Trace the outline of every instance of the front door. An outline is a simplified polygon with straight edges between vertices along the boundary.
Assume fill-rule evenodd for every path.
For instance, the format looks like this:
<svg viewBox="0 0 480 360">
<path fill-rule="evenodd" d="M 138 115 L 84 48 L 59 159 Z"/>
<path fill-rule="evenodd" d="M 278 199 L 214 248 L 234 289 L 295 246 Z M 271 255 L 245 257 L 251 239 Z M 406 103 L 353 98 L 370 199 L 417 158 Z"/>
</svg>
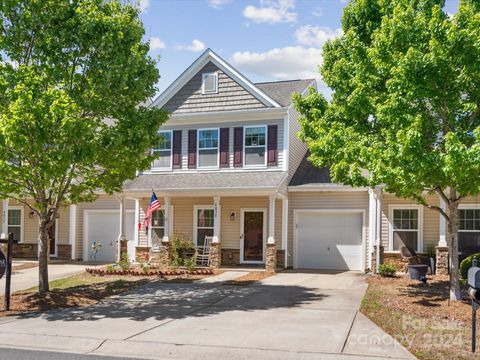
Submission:
<svg viewBox="0 0 480 360">
<path fill-rule="evenodd" d="M 51 228 L 50 226 L 49 233 L 49 252 L 50 256 L 55 256 L 57 255 L 56 242 L 56 220 Z"/>
<path fill-rule="evenodd" d="M 242 210 L 241 233 L 241 254 L 243 263 L 260 263 L 264 262 L 265 246 L 265 210 L 261 209 L 254 209 L 250 210 Z"/>
</svg>

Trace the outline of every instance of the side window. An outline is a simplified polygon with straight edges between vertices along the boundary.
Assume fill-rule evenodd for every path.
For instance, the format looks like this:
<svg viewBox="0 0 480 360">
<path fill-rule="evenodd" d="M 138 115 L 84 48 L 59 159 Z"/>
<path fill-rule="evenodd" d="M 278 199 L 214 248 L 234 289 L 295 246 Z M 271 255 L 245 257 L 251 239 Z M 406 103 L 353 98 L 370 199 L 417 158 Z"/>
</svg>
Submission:
<svg viewBox="0 0 480 360">
<path fill-rule="evenodd" d="M 160 131 L 159 134 L 159 140 L 157 146 L 152 149 L 153 154 L 157 155 L 157 159 L 153 160 L 152 168 L 163 169 L 167 169 L 171 168 L 172 164 L 172 131 Z"/>
<path fill-rule="evenodd" d="M 246 127 L 244 132 L 245 166 L 266 166 L 266 126 L 260 126 L 258 127 Z"/>
<path fill-rule="evenodd" d="M 198 132 L 198 168 L 214 168 L 218 167 L 219 143 L 219 129 L 199 129 Z"/>
<path fill-rule="evenodd" d="M 398 208 L 393 210 L 393 236 L 392 251 L 398 251 L 403 244 L 417 251 L 419 250 L 419 213 L 418 209 L 400 209 Z"/>
<path fill-rule="evenodd" d="M 195 226 L 196 246 L 204 246 L 205 236 L 213 236 L 214 228 L 214 208 L 196 208 L 196 221 Z"/>
<path fill-rule="evenodd" d="M 13 233 L 15 241 L 16 240 L 23 241 L 22 236 L 22 210 L 20 209 L 9 209 L 8 212 L 8 233 Z"/>
</svg>

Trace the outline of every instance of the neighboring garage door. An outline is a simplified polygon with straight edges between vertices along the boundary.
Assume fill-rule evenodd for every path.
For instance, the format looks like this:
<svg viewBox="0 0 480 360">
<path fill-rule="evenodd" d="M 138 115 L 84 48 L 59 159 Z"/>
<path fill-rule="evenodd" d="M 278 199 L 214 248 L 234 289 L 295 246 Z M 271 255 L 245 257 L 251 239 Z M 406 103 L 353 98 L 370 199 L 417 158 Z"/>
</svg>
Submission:
<svg viewBox="0 0 480 360">
<path fill-rule="evenodd" d="M 102 245 L 95 258 L 96 261 L 116 261 L 118 248 L 117 242 L 120 232 L 120 224 L 119 211 L 115 210 L 95 211 L 97 210 L 87 211 L 85 213 L 85 242 L 87 245 L 86 253 L 89 261 L 93 260 L 92 245 L 96 242 Z M 126 234 L 128 241 L 128 251 L 129 259 L 133 260 L 135 255 L 134 242 L 134 211 L 128 211 L 126 217 L 127 225 Z"/>
<path fill-rule="evenodd" d="M 296 268 L 315 269 L 354 270 L 361 270 L 362 264 L 362 232 L 363 214 L 359 212 L 355 213 L 345 212 L 302 211 L 298 210 L 296 213 L 296 248 L 297 252 L 296 259 Z"/>
</svg>

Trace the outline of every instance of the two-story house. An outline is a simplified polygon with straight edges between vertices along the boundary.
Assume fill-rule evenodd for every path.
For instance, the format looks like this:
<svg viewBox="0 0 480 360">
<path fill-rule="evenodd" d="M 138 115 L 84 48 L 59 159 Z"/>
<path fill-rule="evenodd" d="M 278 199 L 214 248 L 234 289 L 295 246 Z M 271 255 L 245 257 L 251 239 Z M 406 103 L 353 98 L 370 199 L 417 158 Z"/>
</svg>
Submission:
<svg viewBox="0 0 480 360">
<path fill-rule="evenodd" d="M 93 245 L 100 243 L 102 247 L 95 256 L 95 260 L 116 261 L 119 252 L 118 239 L 121 232 L 128 238 L 128 254 L 131 261 L 144 259 L 163 243 L 168 243 L 175 236 L 182 235 L 193 240 L 198 246 L 202 245 L 206 236 L 213 237 L 212 244 L 218 251 L 218 264 L 225 266 L 248 264 L 269 264 L 275 258 L 277 267 L 350 270 L 370 270 L 375 261 L 399 261 L 399 249 L 404 243 L 421 253 L 435 248 L 441 260 L 440 271 L 445 271 L 446 225 L 439 213 L 384 192 L 381 187 L 375 189 L 355 188 L 332 183 L 327 168 L 316 169 L 308 161 L 307 146 L 298 139 L 298 114 L 292 105 L 292 93 L 306 94 L 308 88 L 317 86 L 314 80 L 298 80 L 261 83 L 253 83 L 209 48 L 189 67 L 150 105 L 163 108 L 170 113 L 170 118 L 159 130 L 161 141 L 152 151 L 158 155 L 151 168 L 125 184 L 123 193 L 116 196 L 101 195 L 94 203 L 73 205 L 62 211 L 52 232 L 51 255 L 63 258 L 93 260 Z M 32 257 L 36 256 L 36 216 L 14 201 L 3 200 L 2 232 L 13 231 L 21 241 L 16 250 L 18 256 Z M 480 199 L 468 198 L 460 205 L 460 250 L 466 253 L 480 248 Z M 148 227 L 142 225 L 151 195 L 154 190 L 163 207 L 154 213 Z M 443 206 L 441 199 L 430 196 L 433 204 Z"/>
</svg>

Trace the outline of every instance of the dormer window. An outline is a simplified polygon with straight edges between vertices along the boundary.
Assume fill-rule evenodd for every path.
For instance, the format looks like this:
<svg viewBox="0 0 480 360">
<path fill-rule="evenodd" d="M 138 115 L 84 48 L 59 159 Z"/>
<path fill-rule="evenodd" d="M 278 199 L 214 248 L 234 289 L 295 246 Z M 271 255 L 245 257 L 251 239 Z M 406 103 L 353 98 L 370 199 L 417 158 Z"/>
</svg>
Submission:
<svg viewBox="0 0 480 360">
<path fill-rule="evenodd" d="M 218 92 L 218 73 L 214 72 L 216 73 L 203 73 L 202 76 L 202 94 L 214 94 Z"/>
</svg>

